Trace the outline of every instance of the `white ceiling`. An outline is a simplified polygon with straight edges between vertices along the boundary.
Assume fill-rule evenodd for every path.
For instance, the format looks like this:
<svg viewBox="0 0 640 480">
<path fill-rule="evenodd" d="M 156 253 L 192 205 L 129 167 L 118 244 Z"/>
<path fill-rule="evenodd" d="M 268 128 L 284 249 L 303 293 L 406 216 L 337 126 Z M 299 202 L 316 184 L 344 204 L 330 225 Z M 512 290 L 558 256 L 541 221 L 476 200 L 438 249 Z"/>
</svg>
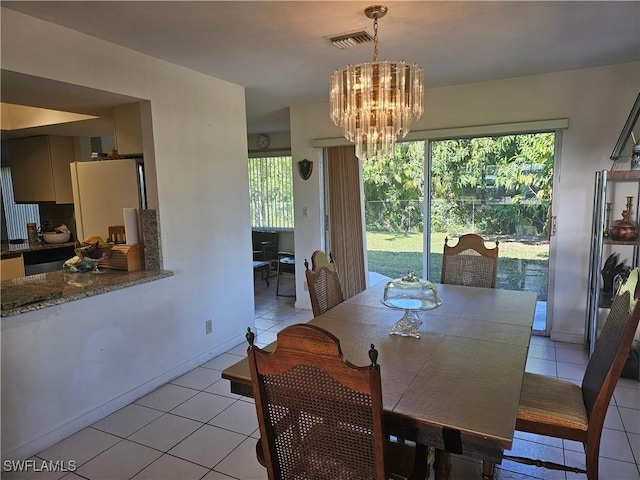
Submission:
<svg viewBox="0 0 640 480">
<path fill-rule="evenodd" d="M 324 37 L 364 29 L 373 34 L 372 22 L 362 12 L 374 1 L 319 1 L 105 1 L 3 1 L 1 5 L 246 87 L 248 133 L 264 133 L 289 130 L 289 109 L 291 105 L 327 101 L 330 77 L 333 71 L 346 65 L 372 60 L 373 46 L 368 43 L 345 51 L 335 47 Z M 589 67 L 640 60 L 640 2 L 598 1 L 495 1 L 385 1 L 390 11 L 379 22 L 379 60 L 403 60 L 421 65 L 425 71 L 425 84 L 428 88 Z M 62 94 L 63 85 L 55 85 L 57 105 L 47 105 L 55 99 L 48 93 L 29 96 L 21 78 L 3 71 L 2 94 L 4 102 L 30 98 L 30 103 L 60 109 L 66 101 L 68 110 L 88 113 L 92 93 L 96 95 L 96 104 L 122 103 L 123 98 L 114 98 L 109 94 L 80 89 L 82 101 L 70 102 L 75 96 L 74 89 Z M 30 77 L 29 89 L 38 89 L 38 80 Z M 22 84 L 21 96 L 13 91 Z"/>
</svg>

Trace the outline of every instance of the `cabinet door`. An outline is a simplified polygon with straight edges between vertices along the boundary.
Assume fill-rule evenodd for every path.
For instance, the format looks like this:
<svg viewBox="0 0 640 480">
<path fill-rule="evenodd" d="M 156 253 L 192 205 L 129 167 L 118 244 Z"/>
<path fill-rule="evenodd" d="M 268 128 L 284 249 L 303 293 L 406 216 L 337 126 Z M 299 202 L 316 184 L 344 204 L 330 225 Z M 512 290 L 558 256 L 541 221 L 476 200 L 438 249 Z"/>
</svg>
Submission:
<svg viewBox="0 0 640 480">
<path fill-rule="evenodd" d="M 24 265 L 22 255 L 18 255 L 15 257 L 3 258 L 0 263 L 0 280 L 7 280 L 20 277 L 24 277 L 25 275 Z"/>
<path fill-rule="evenodd" d="M 116 147 L 119 155 L 138 155 L 143 153 L 142 134 L 140 111 L 140 107 L 139 103 L 133 103 L 114 107 L 113 112 L 115 132 Z"/>
<path fill-rule="evenodd" d="M 74 160 L 73 140 L 72 137 L 67 137 L 53 136 L 49 138 L 50 144 L 51 164 L 51 168 L 55 193 L 55 202 L 58 204 L 73 204 L 73 197 L 71 180 L 70 165 Z"/>
<path fill-rule="evenodd" d="M 17 203 L 51 202 L 56 200 L 49 151 L 49 140 L 47 135 L 10 140 L 9 147 L 12 175 L 14 194 L 14 198 Z"/>
<path fill-rule="evenodd" d="M 74 161 L 73 141 L 72 137 L 46 136 L 38 136 L 9 140 L 9 147 L 14 195 L 16 203 L 40 203 L 46 202 L 65 203 L 69 204 L 73 203 L 70 169 L 69 165 Z"/>
</svg>

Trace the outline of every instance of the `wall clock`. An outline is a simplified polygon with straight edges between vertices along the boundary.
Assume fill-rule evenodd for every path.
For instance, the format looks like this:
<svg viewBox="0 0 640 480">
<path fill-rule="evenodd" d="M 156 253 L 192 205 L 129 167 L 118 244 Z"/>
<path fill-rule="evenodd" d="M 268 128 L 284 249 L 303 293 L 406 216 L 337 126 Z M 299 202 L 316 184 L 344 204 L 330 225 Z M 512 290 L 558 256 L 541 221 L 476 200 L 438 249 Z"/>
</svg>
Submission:
<svg viewBox="0 0 640 480">
<path fill-rule="evenodd" d="M 262 134 L 258 136 L 257 143 L 259 147 L 259 148 L 264 149 L 268 148 L 270 144 L 270 140 L 269 136 Z"/>
</svg>

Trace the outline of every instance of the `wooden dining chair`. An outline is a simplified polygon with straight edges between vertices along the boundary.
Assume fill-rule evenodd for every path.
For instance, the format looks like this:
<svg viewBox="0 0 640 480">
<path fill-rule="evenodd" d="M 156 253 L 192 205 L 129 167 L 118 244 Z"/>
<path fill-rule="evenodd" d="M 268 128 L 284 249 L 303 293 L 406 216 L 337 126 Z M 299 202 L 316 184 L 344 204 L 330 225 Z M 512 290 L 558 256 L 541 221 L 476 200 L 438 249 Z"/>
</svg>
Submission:
<svg viewBox="0 0 640 480">
<path fill-rule="evenodd" d="M 305 273 L 314 317 L 319 315 L 339 304 L 343 302 L 344 298 L 336 267 L 331 255 L 327 259 L 327 255 L 322 250 L 315 250 L 311 256 L 312 270 L 309 269 L 309 263 L 305 258 Z"/>
<path fill-rule="evenodd" d="M 505 455 L 505 459 L 536 466 L 579 473 L 586 473 L 588 480 L 598 480 L 599 452 L 602 430 L 608 406 L 630 350 L 640 318 L 640 303 L 638 299 L 638 268 L 632 270 L 625 284 L 620 287 L 587 366 L 581 385 L 555 378 L 531 373 L 525 373 L 516 423 L 516 430 L 524 432 L 583 442 L 586 458 L 586 470 L 544 461 Z"/>
<path fill-rule="evenodd" d="M 499 248 L 498 240 L 494 248 L 486 248 L 484 238 L 476 234 L 465 234 L 460 237 L 457 244 L 452 247 L 448 245 L 448 238 L 445 238 L 445 242 L 443 254 L 441 276 L 441 283 L 446 284 L 491 288 L 495 288 L 496 284 Z"/>
<path fill-rule="evenodd" d="M 392 478 L 425 479 L 428 475 L 426 447 L 388 442 L 384 436 L 380 367 L 377 362 L 378 353 L 372 344 L 369 352 L 370 366 L 355 366 L 343 358 L 339 340 L 329 332 L 313 325 L 295 324 L 278 332 L 276 351 L 268 352 L 255 346 L 253 332 L 247 331 L 249 365 L 261 438 L 256 445 L 257 460 L 266 467 L 269 479 L 359 479 L 364 480 Z"/>
</svg>

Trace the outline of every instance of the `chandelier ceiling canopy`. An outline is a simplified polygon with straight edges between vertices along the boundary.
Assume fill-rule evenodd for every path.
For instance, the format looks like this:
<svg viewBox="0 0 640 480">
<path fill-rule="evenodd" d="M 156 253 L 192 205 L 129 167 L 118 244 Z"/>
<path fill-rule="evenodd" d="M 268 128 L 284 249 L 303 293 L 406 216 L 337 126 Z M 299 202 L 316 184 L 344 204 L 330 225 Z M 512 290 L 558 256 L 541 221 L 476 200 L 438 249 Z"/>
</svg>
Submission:
<svg viewBox="0 0 640 480">
<path fill-rule="evenodd" d="M 420 118 L 423 112 L 423 69 L 417 65 L 400 62 L 378 61 L 378 19 L 384 17 L 388 10 L 387 6 L 376 5 L 366 8 L 364 12 L 367 17 L 374 20 L 374 52 L 372 61 L 348 66 L 333 73 L 331 81 L 330 98 L 331 118 L 336 125 L 342 127 L 344 136 L 355 145 L 356 156 L 362 160 L 393 153 L 398 135 L 403 139 L 410 130 L 411 122 Z"/>
</svg>

